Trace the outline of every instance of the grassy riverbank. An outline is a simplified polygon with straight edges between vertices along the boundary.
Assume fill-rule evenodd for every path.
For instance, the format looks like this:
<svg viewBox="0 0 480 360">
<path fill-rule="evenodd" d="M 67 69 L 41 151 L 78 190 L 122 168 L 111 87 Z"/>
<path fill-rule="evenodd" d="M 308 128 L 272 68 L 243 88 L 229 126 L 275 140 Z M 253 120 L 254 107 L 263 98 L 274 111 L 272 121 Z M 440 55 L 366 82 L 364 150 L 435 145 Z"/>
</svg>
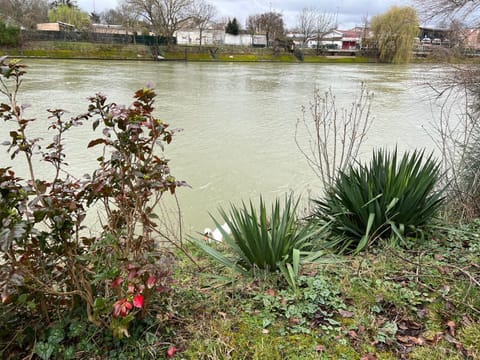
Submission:
<svg viewBox="0 0 480 360">
<path fill-rule="evenodd" d="M 293 53 L 269 49 L 228 46 L 216 47 L 192 47 L 184 46 L 162 47 L 158 48 L 141 45 L 100 44 L 81 42 L 43 41 L 39 42 L 28 42 L 17 48 L 5 47 L 0 49 L 3 55 L 22 57 L 63 59 L 93 59 L 116 60 L 142 60 L 151 61 L 156 58 L 168 61 L 196 61 L 229 62 L 270 62 L 293 63 L 301 62 L 312 63 L 358 63 L 373 62 L 373 60 L 366 57 L 356 56 L 317 56 L 312 52 L 306 52 L 300 61 Z"/>
<path fill-rule="evenodd" d="M 328 264 L 306 267 L 303 271 L 302 285 L 297 294 L 285 287 L 280 277 L 264 276 L 260 273 L 251 280 L 241 280 L 198 254 L 196 258 L 205 273 L 220 274 L 232 282 L 222 287 L 212 278 L 198 275 L 198 268 L 185 259 L 179 263 L 177 280 L 179 285 L 176 319 L 183 325 L 175 340 L 183 358 L 222 359 L 400 359 L 436 360 L 441 359 L 480 359 L 480 325 L 478 321 L 480 305 L 478 274 L 480 240 L 478 234 L 479 222 L 466 227 L 459 227 L 437 232 L 437 237 L 411 250 L 402 250 L 389 247 L 358 256 L 344 257 Z"/>
</svg>

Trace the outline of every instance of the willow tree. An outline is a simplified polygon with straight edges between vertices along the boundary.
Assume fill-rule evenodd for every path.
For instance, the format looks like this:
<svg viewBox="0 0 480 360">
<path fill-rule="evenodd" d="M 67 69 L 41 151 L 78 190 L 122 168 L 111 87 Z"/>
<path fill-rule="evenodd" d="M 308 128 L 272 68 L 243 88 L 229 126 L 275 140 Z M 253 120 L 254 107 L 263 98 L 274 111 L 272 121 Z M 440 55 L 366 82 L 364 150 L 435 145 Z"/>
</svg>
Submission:
<svg viewBox="0 0 480 360">
<path fill-rule="evenodd" d="M 379 61 L 398 64 L 409 62 L 412 54 L 413 38 L 418 36 L 419 28 L 419 21 L 417 15 L 416 10 L 410 7 L 401 7 L 393 6 L 386 12 L 372 18 L 371 25 L 371 29 L 374 34 L 374 38 L 379 54 Z"/>
</svg>

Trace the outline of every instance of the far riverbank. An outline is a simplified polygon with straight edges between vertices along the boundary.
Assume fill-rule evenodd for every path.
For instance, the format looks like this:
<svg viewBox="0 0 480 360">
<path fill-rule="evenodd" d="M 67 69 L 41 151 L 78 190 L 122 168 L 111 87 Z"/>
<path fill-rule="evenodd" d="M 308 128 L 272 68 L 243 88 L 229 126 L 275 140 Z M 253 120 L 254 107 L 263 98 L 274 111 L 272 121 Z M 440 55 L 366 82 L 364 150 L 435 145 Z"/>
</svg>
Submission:
<svg viewBox="0 0 480 360">
<path fill-rule="evenodd" d="M 230 62 L 268 62 L 297 63 L 301 62 L 310 63 L 368 63 L 377 62 L 374 58 L 363 56 L 353 56 L 349 53 L 330 56 L 324 54 L 316 55 L 315 50 L 307 49 L 300 52 L 294 53 L 282 49 L 241 47 L 237 46 L 177 46 L 165 47 L 125 44 L 103 44 L 84 42 L 40 41 L 25 42 L 21 47 L 12 48 L 4 47 L 0 48 L 1 54 L 17 57 L 36 58 L 69 59 L 121 60 L 168 61 Z"/>
</svg>

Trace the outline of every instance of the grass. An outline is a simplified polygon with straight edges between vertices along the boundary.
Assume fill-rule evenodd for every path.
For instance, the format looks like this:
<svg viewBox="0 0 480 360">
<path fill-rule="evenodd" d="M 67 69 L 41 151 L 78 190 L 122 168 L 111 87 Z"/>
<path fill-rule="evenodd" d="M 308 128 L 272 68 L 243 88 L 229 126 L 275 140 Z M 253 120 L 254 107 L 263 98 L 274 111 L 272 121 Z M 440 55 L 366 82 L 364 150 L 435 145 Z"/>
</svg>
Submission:
<svg viewBox="0 0 480 360">
<path fill-rule="evenodd" d="M 11 56 L 38 57 L 66 59 L 115 59 L 152 60 L 152 55 L 148 46 L 136 45 L 100 44 L 81 42 L 43 41 L 41 42 L 30 42 L 18 48 L 4 47 L 2 52 Z M 294 63 L 298 62 L 294 55 L 289 53 L 284 53 L 277 55 L 270 49 L 259 49 L 227 47 L 219 49 L 215 60 L 211 57 L 208 47 L 201 48 L 193 47 L 174 47 L 163 49 L 162 54 L 166 60 L 179 61 L 209 61 L 232 62 L 271 62 Z M 312 63 L 366 63 L 372 60 L 362 57 L 339 57 L 305 56 L 305 62 Z"/>
<path fill-rule="evenodd" d="M 66 59 L 75 59 L 79 58 L 90 59 L 141 59 L 152 60 L 152 55 L 149 48 L 144 46 L 128 45 L 102 44 L 98 44 L 82 42 L 43 41 L 45 42 L 31 42 L 19 48 L 9 48 L 3 49 L 3 53 L 12 56 L 39 57 Z"/>
<path fill-rule="evenodd" d="M 262 272 L 247 278 L 239 276 L 213 261 L 196 247 L 189 245 L 185 250 L 196 259 L 197 265 L 178 252 L 175 273 L 174 293 L 167 307 L 166 316 L 149 319 L 149 323 L 129 330 L 133 337 L 117 340 L 106 334 L 100 334 L 94 326 L 71 319 L 63 325 L 55 322 L 47 326 L 47 335 L 41 336 L 39 327 L 37 344 L 42 344 L 46 353 L 49 345 L 58 353 L 68 350 L 74 359 L 88 354 L 100 359 L 142 358 L 147 359 L 162 358 L 168 347 L 174 345 L 178 350 L 175 358 L 192 359 L 389 359 L 480 359 L 480 288 L 477 283 L 480 276 L 480 220 L 466 227 L 436 228 L 434 237 L 412 250 L 404 250 L 387 246 L 356 256 L 343 256 L 343 262 L 326 265 L 311 264 L 302 268 L 298 292 L 292 291 L 280 273 L 266 275 Z M 10 359 L 23 358 L 27 355 L 19 352 L 22 346 L 18 337 L 17 356 L 2 353 L 5 343 L 5 331 L 12 332 L 19 318 L 8 318 L 0 311 L 0 357 Z M 220 250 L 226 250 L 225 244 L 217 244 Z"/>
<path fill-rule="evenodd" d="M 187 359 L 264 359 L 360 359 L 368 356 L 378 359 L 480 359 L 480 290 L 474 279 L 478 279 L 480 255 L 479 222 L 467 228 L 439 229 L 435 238 L 413 250 L 403 250 L 387 247 L 359 256 L 346 256 L 344 264 L 312 265 L 303 269 L 303 276 L 307 278 L 322 279 L 315 290 L 327 300 L 329 292 L 339 301 L 323 305 L 313 301 L 305 284 L 299 287 L 303 297 L 296 298 L 279 275 L 262 278 L 241 279 L 212 263 L 200 253 L 196 254 L 205 273 L 225 274 L 230 280 L 227 286 L 220 287 L 210 279 L 196 274 L 193 265 L 182 261 L 182 273 L 190 273 L 191 277 L 182 284 L 188 285 L 177 294 L 179 316 L 186 322 L 179 345 L 183 357 Z M 338 293 L 331 293 L 331 289 L 338 289 Z M 333 317 L 325 316 L 325 311 Z M 196 290 L 200 289 L 200 298 Z"/>
</svg>

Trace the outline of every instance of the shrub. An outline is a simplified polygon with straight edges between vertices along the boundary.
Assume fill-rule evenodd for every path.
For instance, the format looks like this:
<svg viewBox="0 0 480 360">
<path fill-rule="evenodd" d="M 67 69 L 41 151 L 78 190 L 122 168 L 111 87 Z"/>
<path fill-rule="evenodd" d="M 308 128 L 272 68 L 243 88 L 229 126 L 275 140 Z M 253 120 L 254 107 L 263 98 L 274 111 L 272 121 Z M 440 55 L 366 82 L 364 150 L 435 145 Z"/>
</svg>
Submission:
<svg viewBox="0 0 480 360">
<path fill-rule="evenodd" d="M 128 322 L 147 316 L 147 306 L 155 296 L 158 301 L 167 289 L 172 267 L 172 260 L 168 249 L 157 250 L 158 240 L 164 236 L 156 211 L 165 193 L 175 193 L 176 187 L 184 184 L 171 175 L 168 160 L 161 156 L 163 145 L 171 142 L 174 133 L 167 124 L 152 115 L 156 93 L 149 87 L 138 90 L 130 107 L 109 103 L 104 95 L 91 96 L 87 113 L 68 120 L 63 120 L 64 110 L 49 110 L 50 130 L 54 133 L 52 142 L 44 145 L 40 139 L 29 137 L 29 124 L 36 119 L 26 117 L 26 107 L 19 104 L 16 99 L 27 67 L 17 62 L 8 62 L 5 56 L 0 61 L 0 94 L 8 100 L 0 105 L 0 119 L 9 123 L 9 139 L 3 143 L 16 165 L 25 158 L 28 179 L 17 178 L 14 168 L 0 167 L 0 283 L 2 312 L 15 314 L 19 323 L 30 323 L 23 318 L 36 319 L 26 327 L 41 331 L 46 322 L 63 317 L 73 312 L 86 314 L 89 321 L 103 329 L 109 327 L 118 338 L 128 334 Z M 64 146 L 66 133 L 90 120 L 94 130 L 100 127 L 102 135 L 89 143 L 89 147 L 102 146 L 103 155 L 98 158 L 98 168 L 91 174 L 79 180 L 68 174 Z M 102 229 L 90 229 L 96 236 L 88 234 L 84 221 L 88 210 L 93 207 L 97 213 L 107 215 Z M 41 179 L 36 176 L 36 166 L 50 166 L 54 169 L 50 179 Z"/>
<path fill-rule="evenodd" d="M 359 164 L 358 166 L 351 165 L 346 172 L 340 172 L 332 187 L 327 190 L 324 199 L 314 200 L 316 208 L 312 218 L 331 222 L 330 227 L 333 236 L 326 245 L 341 252 L 350 251 L 358 252 L 364 249 L 378 239 L 392 237 L 402 240 L 405 236 L 416 235 L 432 218 L 443 202 L 442 191 L 434 191 L 440 175 L 438 163 L 430 156 L 425 158 L 424 152 L 405 153 L 402 158 L 398 160 L 397 149 L 391 153 L 384 150 L 379 150 L 373 153 L 373 158 L 368 166 Z"/>
<path fill-rule="evenodd" d="M 296 212 L 300 200 L 294 201 L 288 196 L 282 205 L 278 198 L 272 206 L 270 214 L 267 214 L 267 209 L 262 197 L 260 201 L 258 211 L 250 200 L 248 207 L 244 202 L 240 208 L 233 205 L 228 213 L 223 209 L 219 210 L 221 217 L 231 230 L 231 235 L 221 226 L 219 221 L 213 219 L 217 227 L 222 233 L 225 241 L 233 253 L 233 259 L 229 258 L 210 246 L 201 241 L 193 239 L 194 243 L 215 259 L 223 264 L 244 274 L 248 274 L 257 268 L 272 272 L 279 270 L 290 271 L 290 280 L 293 281 L 298 272 L 298 268 L 301 258 L 305 259 L 307 255 L 312 255 L 313 243 L 315 236 L 319 231 L 309 224 L 301 225 L 297 219 Z"/>
<path fill-rule="evenodd" d="M 15 46 L 19 44 L 20 40 L 20 29 L 19 29 L 15 27 L 8 26 L 4 23 L 0 21 L 0 46 Z"/>
</svg>

